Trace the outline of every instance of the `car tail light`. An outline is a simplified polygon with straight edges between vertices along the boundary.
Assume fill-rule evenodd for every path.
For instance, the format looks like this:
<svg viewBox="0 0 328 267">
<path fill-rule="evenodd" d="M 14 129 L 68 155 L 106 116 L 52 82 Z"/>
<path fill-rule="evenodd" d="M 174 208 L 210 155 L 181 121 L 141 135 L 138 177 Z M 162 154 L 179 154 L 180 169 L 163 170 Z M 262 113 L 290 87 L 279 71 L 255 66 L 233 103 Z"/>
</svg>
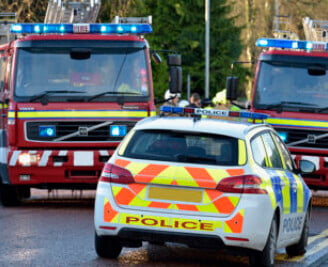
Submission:
<svg viewBox="0 0 328 267">
<path fill-rule="evenodd" d="M 267 190 L 260 188 L 261 183 L 262 185 L 262 180 L 258 176 L 252 175 L 241 175 L 243 176 L 238 176 L 230 177 L 226 178 L 219 182 L 219 183 L 216 188 L 218 190 L 222 192 L 231 193 L 235 193 L 260 194 L 267 194 Z"/>
<path fill-rule="evenodd" d="M 113 164 L 107 163 L 104 166 L 104 167 L 99 180 L 103 182 L 109 182 L 114 183 L 127 184 L 134 183 L 134 180 L 132 175 L 130 171 L 126 169 Z"/>
</svg>

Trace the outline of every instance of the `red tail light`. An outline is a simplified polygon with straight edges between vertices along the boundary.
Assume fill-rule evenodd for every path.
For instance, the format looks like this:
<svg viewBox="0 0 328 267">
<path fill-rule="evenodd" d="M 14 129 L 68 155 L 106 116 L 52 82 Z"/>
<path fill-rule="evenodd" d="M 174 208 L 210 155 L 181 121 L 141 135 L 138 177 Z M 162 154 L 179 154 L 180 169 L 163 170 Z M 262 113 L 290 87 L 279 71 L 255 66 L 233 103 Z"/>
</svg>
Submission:
<svg viewBox="0 0 328 267">
<path fill-rule="evenodd" d="M 239 193 L 244 194 L 242 193 L 253 194 L 267 194 L 267 190 L 260 188 L 261 183 L 262 185 L 262 180 L 258 176 L 252 175 L 241 175 L 243 176 L 238 176 L 230 177 L 226 178 L 219 182 L 219 183 L 216 188 L 218 190 L 222 192 L 231 193 Z"/>
<path fill-rule="evenodd" d="M 104 166 L 104 167 L 99 180 L 105 182 L 118 183 L 123 184 L 127 184 L 134 183 L 134 180 L 132 175 L 130 171 L 128 170 L 113 164 L 107 163 Z"/>
</svg>

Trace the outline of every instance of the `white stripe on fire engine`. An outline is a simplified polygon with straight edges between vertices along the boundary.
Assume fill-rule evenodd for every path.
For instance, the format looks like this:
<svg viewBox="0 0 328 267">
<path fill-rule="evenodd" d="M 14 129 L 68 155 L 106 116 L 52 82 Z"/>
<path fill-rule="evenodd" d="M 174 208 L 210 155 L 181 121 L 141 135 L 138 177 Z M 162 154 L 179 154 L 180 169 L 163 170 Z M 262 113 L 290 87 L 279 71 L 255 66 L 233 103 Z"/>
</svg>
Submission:
<svg viewBox="0 0 328 267">
<path fill-rule="evenodd" d="M 94 166 L 94 155 L 92 151 L 74 151 L 74 166 Z"/>
<path fill-rule="evenodd" d="M 4 147 L 0 147 L 0 163 L 7 164 L 8 150 L 8 148 Z"/>
<path fill-rule="evenodd" d="M 51 151 L 46 151 L 48 150 L 44 151 L 41 158 L 39 162 L 39 166 L 41 166 L 42 167 L 47 165 L 49 158 L 50 154 L 51 156 Z"/>
<path fill-rule="evenodd" d="M 316 170 L 319 170 L 320 164 L 319 165 L 320 159 L 319 157 L 305 156 L 301 156 L 302 159 L 311 161 L 312 162 L 315 164 Z"/>
<path fill-rule="evenodd" d="M 14 151 L 11 157 L 9 164 L 9 166 L 15 166 L 17 162 L 19 154 L 22 152 L 20 151 Z"/>
<path fill-rule="evenodd" d="M 104 150 L 100 150 L 99 153 L 101 156 L 109 156 L 109 155 L 108 151 Z"/>
<path fill-rule="evenodd" d="M 59 150 L 58 156 L 66 156 L 68 152 L 67 150 L 61 150 L 60 152 Z M 63 165 L 63 162 L 56 162 L 55 161 L 54 166 L 59 167 Z"/>
</svg>

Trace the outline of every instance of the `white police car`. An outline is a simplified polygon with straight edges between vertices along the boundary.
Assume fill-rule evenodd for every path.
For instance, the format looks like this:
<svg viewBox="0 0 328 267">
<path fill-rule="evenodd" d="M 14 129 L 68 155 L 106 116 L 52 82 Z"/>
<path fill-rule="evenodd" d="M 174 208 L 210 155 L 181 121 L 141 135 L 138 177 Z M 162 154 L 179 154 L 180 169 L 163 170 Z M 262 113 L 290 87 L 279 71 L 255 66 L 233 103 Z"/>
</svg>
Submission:
<svg viewBox="0 0 328 267">
<path fill-rule="evenodd" d="M 191 114 L 191 117 L 153 117 L 142 120 L 131 130 L 110 159 L 105 165 L 98 184 L 95 205 L 95 246 L 97 254 L 102 257 L 116 258 L 124 246 L 137 247 L 142 245 L 142 241 L 157 242 L 175 242 L 187 244 L 191 247 L 220 248 L 242 248 L 249 253 L 251 264 L 273 266 L 274 262 L 275 248 L 285 248 L 289 255 L 297 255 L 304 254 L 308 239 L 311 192 L 299 174 L 314 171 L 313 163 L 303 160 L 297 170 L 286 147 L 272 127 L 264 124 L 253 124 L 245 122 L 203 118 L 199 115 L 224 116 L 238 116 L 250 119 L 265 119 L 266 115 L 256 113 L 174 107 L 162 107 L 163 112 Z"/>
</svg>

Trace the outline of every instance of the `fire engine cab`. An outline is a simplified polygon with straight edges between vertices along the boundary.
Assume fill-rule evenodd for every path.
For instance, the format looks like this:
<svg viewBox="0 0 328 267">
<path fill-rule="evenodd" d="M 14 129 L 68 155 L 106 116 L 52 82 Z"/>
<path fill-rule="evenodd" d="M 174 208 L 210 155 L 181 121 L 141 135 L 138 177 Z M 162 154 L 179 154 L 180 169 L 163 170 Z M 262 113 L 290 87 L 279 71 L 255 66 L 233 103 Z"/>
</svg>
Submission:
<svg viewBox="0 0 328 267">
<path fill-rule="evenodd" d="M 150 59 L 150 49 L 144 35 L 152 32 L 151 17 L 141 18 L 124 18 L 116 17 L 113 23 L 100 24 L 94 23 L 101 1 L 49 1 L 45 23 L 10 23 L 11 34 L 9 40 L 0 46 L 0 99 L 1 103 L 0 134 L 1 149 L 0 160 L 0 199 L 4 206 L 15 205 L 19 203 L 22 197 L 30 197 L 30 187 L 52 189 L 90 189 L 95 188 L 103 166 L 123 138 L 135 124 L 139 120 L 156 114 Z M 168 61 L 171 76 L 170 87 L 172 94 L 181 91 L 181 69 L 178 55 L 170 55 Z"/>
<path fill-rule="evenodd" d="M 279 39 L 261 38 L 257 40 L 256 45 L 264 49 L 260 55 L 258 60 L 252 94 L 250 102 L 252 111 L 270 114 L 266 122 L 272 125 L 287 145 L 297 163 L 304 158 L 315 163 L 316 169 L 315 173 L 304 174 L 303 178 L 310 187 L 316 189 L 328 189 L 328 136 L 327 132 L 328 126 L 328 46 L 327 31 L 328 21 L 315 21 L 305 17 L 304 26 L 307 40 Z M 236 78 L 232 77 L 227 80 L 228 94 L 230 100 L 236 100 Z"/>
</svg>

